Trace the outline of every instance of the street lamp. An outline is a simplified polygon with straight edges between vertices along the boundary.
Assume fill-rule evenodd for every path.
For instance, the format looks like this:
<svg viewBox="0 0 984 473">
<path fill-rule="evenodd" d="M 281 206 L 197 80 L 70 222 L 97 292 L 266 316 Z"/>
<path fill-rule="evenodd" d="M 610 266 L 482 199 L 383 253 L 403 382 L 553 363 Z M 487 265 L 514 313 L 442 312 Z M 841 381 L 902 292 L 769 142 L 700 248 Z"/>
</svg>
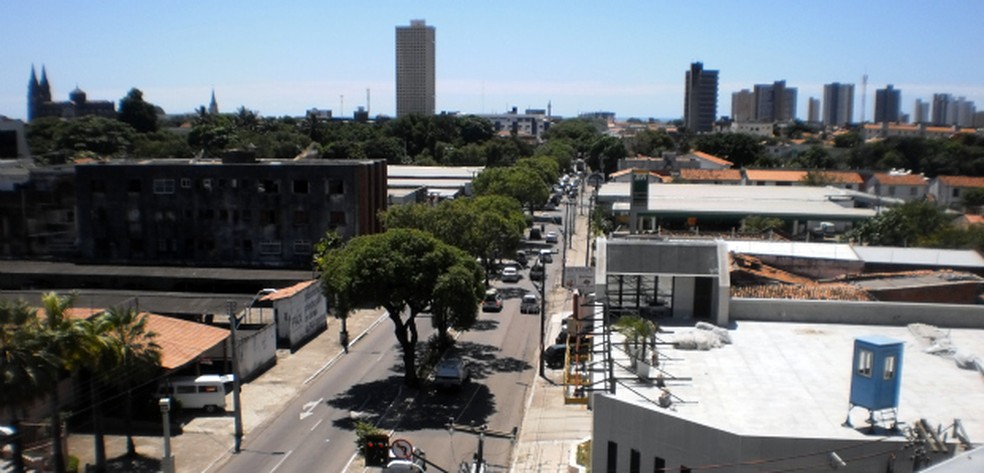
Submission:
<svg viewBox="0 0 984 473">
<path fill-rule="evenodd" d="M 249 303 L 246 308 L 246 319 L 248 322 L 252 322 L 251 313 L 251 308 L 262 296 L 276 292 L 276 289 L 270 288 L 264 288 L 257 292 L 253 299 Z M 262 321 L 262 311 L 261 313 L 261 323 Z"/>
<path fill-rule="evenodd" d="M 546 273 L 546 267 L 544 266 L 543 276 L 540 282 L 539 288 L 540 296 L 540 327 L 539 350 L 540 354 L 539 361 L 539 375 L 545 378 L 545 361 L 544 357 L 545 347 L 545 314 L 546 310 L 545 299 L 545 290 L 547 278 Z"/>
<path fill-rule="evenodd" d="M 239 364 L 237 348 L 237 327 L 240 320 L 235 314 L 235 302 L 231 301 L 227 301 L 227 306 L 230 328 L 233 383 L 234 432 L 234 453 L 239 453 L 243 434 L 242 413 L 240 395 L 240 387 Z"/>
<path fill-rule="evenodd" d="M 171 454 L 170 441 L 170 426 L 169 415 L 171 400 L 166 397 L 159 400 L 159 406 L 162 414 L 163 422 L 163 430 L 164 438 L 162 464 L 162 473 L 174 473 L 174 459 Z"/>
</svg>

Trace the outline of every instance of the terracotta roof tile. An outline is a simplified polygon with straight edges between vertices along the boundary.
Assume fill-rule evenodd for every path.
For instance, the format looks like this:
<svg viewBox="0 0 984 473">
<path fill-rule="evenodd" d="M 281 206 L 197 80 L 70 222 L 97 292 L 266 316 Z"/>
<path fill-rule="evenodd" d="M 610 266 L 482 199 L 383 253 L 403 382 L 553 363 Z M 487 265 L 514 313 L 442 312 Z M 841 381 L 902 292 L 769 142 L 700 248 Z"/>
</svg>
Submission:
<svg viewBox="0 0 984 473">
<path fill-rule="evenodd" d="M 952 187 L 984 188 L 984 177 L 958 176 L 942 176 L 937 176 L 937 179 L 946 185 Z"/>
<path fill-rule="evenodd" d="M 821 174 L 833 183 L 848 184 L 859 184 L 863 183 L 863 179 L 859 173 L 847 171 L 822 171 Z"/>
<path fill-rule="evenodd" d="M 749 181 L 766 181 L 789 182 L 799 182 L 804 180 L 807 175 L 807 171 L 796 170 L 750 169 L 745 171 Z"/>
<path fill-rule="evenodd" d="M 705 181 L 728 181 L 741 182 L 741 172 L 736 169 L 722 169 L 718 170 L 700 169 L 680 169 L 680 177 L 685 180 L 694 182 Z"/>
<path fill-rule="evenodd" d="M 156 334 L 155 341 L 161 348 L 161 366 L 166 369 L 176 369 L 192 361 L 207 351 L 228 338 L 229 332 L 224 329 L 203 324 L 154 314 L 148 314 L 147 330 Z"/>
<path fill-rule="evenodd" d="M 733 162 L 718 157 L 704 152 L 698 151 L 694 151 L 689 154 L 691 154 L 705 160 L 713 162 L 720 165 L 729 166 L 733 166 Z"/>
<path fill-rule="evenodd" d="M 265 295 L 259 299 L 262 301 L 271 301 L 283 299 L 293 296 L 311 285 L 320 282 L 316 279 L 302 282 L 296 284 L 285 288 L 279 289 L 272 293 Z"/>
<path fill-rule="evenodd" d="M 884 173 L 877 173 L 873 175 L 873 179 L 877 180 L 880 183 L 886 185 L 897 185 L 920 186 L 926 186 L 926 181 L 923 176 L 916 174 L 908 174 L 900 175 Z"/>
</svg>

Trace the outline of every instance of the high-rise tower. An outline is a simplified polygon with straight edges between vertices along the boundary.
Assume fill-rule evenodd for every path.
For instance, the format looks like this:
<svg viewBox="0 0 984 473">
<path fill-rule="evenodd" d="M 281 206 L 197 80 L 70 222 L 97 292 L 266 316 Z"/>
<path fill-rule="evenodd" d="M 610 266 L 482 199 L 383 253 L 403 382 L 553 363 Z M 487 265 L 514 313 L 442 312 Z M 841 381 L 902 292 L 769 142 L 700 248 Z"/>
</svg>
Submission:
<svg viewBox="0 0 984 473">
<path fill-rule="evenodd" d="M 900 105 L 901 99 L 899 90 L 893 88 L 893 85 L 889 84 L 885 89 L 876 89 L 874 118 L 875 123 L 896 123 L 900 121 Z"/>
<path fill-rule="evenodd" d="M 396 31 L 396 116 L 401 117 L 410 114 L 431 115 L 435 114 L 435 27 L 426 25 L 425 20 L 412 20 L 410 26 L 397 26 Z"/>
<path fill-rule="evenodd" d="M 854 84 L 844 84 L 836 82 L 824 85 L 824 90 L 822 120 L 824 125 L 829 126 L 843 126 L 852 123 L 853 117 Z"/>
<path fill-rule="evenodd" d="M 716 119 L 718 91 L 718 70 L 704 70 L 701 62 L 692 63 L 686 74 L 685 107 L 684 121 L 686 129 L 692 132 L 709 132 L 713 130 L 713 124 Z"/>
</svg>

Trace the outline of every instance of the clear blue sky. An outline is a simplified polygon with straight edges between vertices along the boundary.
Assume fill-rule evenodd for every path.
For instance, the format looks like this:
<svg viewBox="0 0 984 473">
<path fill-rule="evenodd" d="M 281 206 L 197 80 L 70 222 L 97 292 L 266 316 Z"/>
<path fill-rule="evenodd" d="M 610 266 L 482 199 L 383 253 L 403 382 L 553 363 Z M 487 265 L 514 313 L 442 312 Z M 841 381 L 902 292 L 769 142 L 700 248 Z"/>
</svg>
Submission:
<svg viewBox="0 0 984 473">
<path fill-rule="evenodd" d="M 143 90 L 145 99 L 172 113 L 189 112 L 208 101 L 213 86 L 223 112 L 245 106 L 266 115 L 300 115 L 314 106 L 350 116 L 356 106 L 366 106 L 366 90 L 371 89 L 371 114 L 395 114 L 394 28 L 419 18 L 436 27 L 437 109 L 476 113 L 503 112 L 510 107 L 543 108 L 552 101 L 554 114 L 565 116 L 596 110 L 614 111 L 619 117 L 682 117 L 685 72 L 694 60 L 720 72 L 718 115 L 730 115 L 731 92 L 780 79 L 799 89 L 798 116 L 805 117 L 808 97 L 821 97 L 824 82 L 856 83 L 855 120 L 860 116 L 861 74 L 869 73 L 866 117 L 871 120 L 874 90 L 890 83 L 902 91 L 902 112 L 910 112 L 915 98 L 930 100 L 934 92 L 966 96 L 984 110 L 984 27 L 984 0 L 746 1 L 636 1 L 606 2 L 581 0 L 509 2 L 375 0 L 371 1 L 7 1 L 0 10 L 0 115 L 25 119 L 27 84 L 31 67 L 46 65 L 55 100 L 64 100 L 77 84 L 91 99 L 120 100 L 132 86 Z"/>
</svg>

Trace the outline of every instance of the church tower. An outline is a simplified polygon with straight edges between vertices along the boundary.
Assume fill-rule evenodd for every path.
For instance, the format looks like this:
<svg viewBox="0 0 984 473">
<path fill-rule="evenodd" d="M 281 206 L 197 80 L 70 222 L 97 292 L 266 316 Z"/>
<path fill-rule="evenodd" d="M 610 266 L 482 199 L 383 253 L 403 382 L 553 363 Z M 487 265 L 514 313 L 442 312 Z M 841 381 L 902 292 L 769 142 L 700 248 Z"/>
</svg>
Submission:
<svg viewBox="0 0 984 473">
<path fill-rule="evenodd" d="M 215 96 L 214 89 L 213 89 L 211 94 L 211 98 L 210 103 L 208 109 L 208 115 L 218 115 L 219 111 L 217 103 Z"/>
<path fill-rule="evenodd" d="M 40 81 L 38 80 L 34 66 L 32 64 L 31 71 L 31 75 L 28 86 L 28 109 L 27 117 L 29 122 L 40 116 L 40 112 L 44 104 L 51 101 L 51 96 L 50 85 L 47 78 L 44 66 L 42 68 L 42 73 Z"/>
</svg>

